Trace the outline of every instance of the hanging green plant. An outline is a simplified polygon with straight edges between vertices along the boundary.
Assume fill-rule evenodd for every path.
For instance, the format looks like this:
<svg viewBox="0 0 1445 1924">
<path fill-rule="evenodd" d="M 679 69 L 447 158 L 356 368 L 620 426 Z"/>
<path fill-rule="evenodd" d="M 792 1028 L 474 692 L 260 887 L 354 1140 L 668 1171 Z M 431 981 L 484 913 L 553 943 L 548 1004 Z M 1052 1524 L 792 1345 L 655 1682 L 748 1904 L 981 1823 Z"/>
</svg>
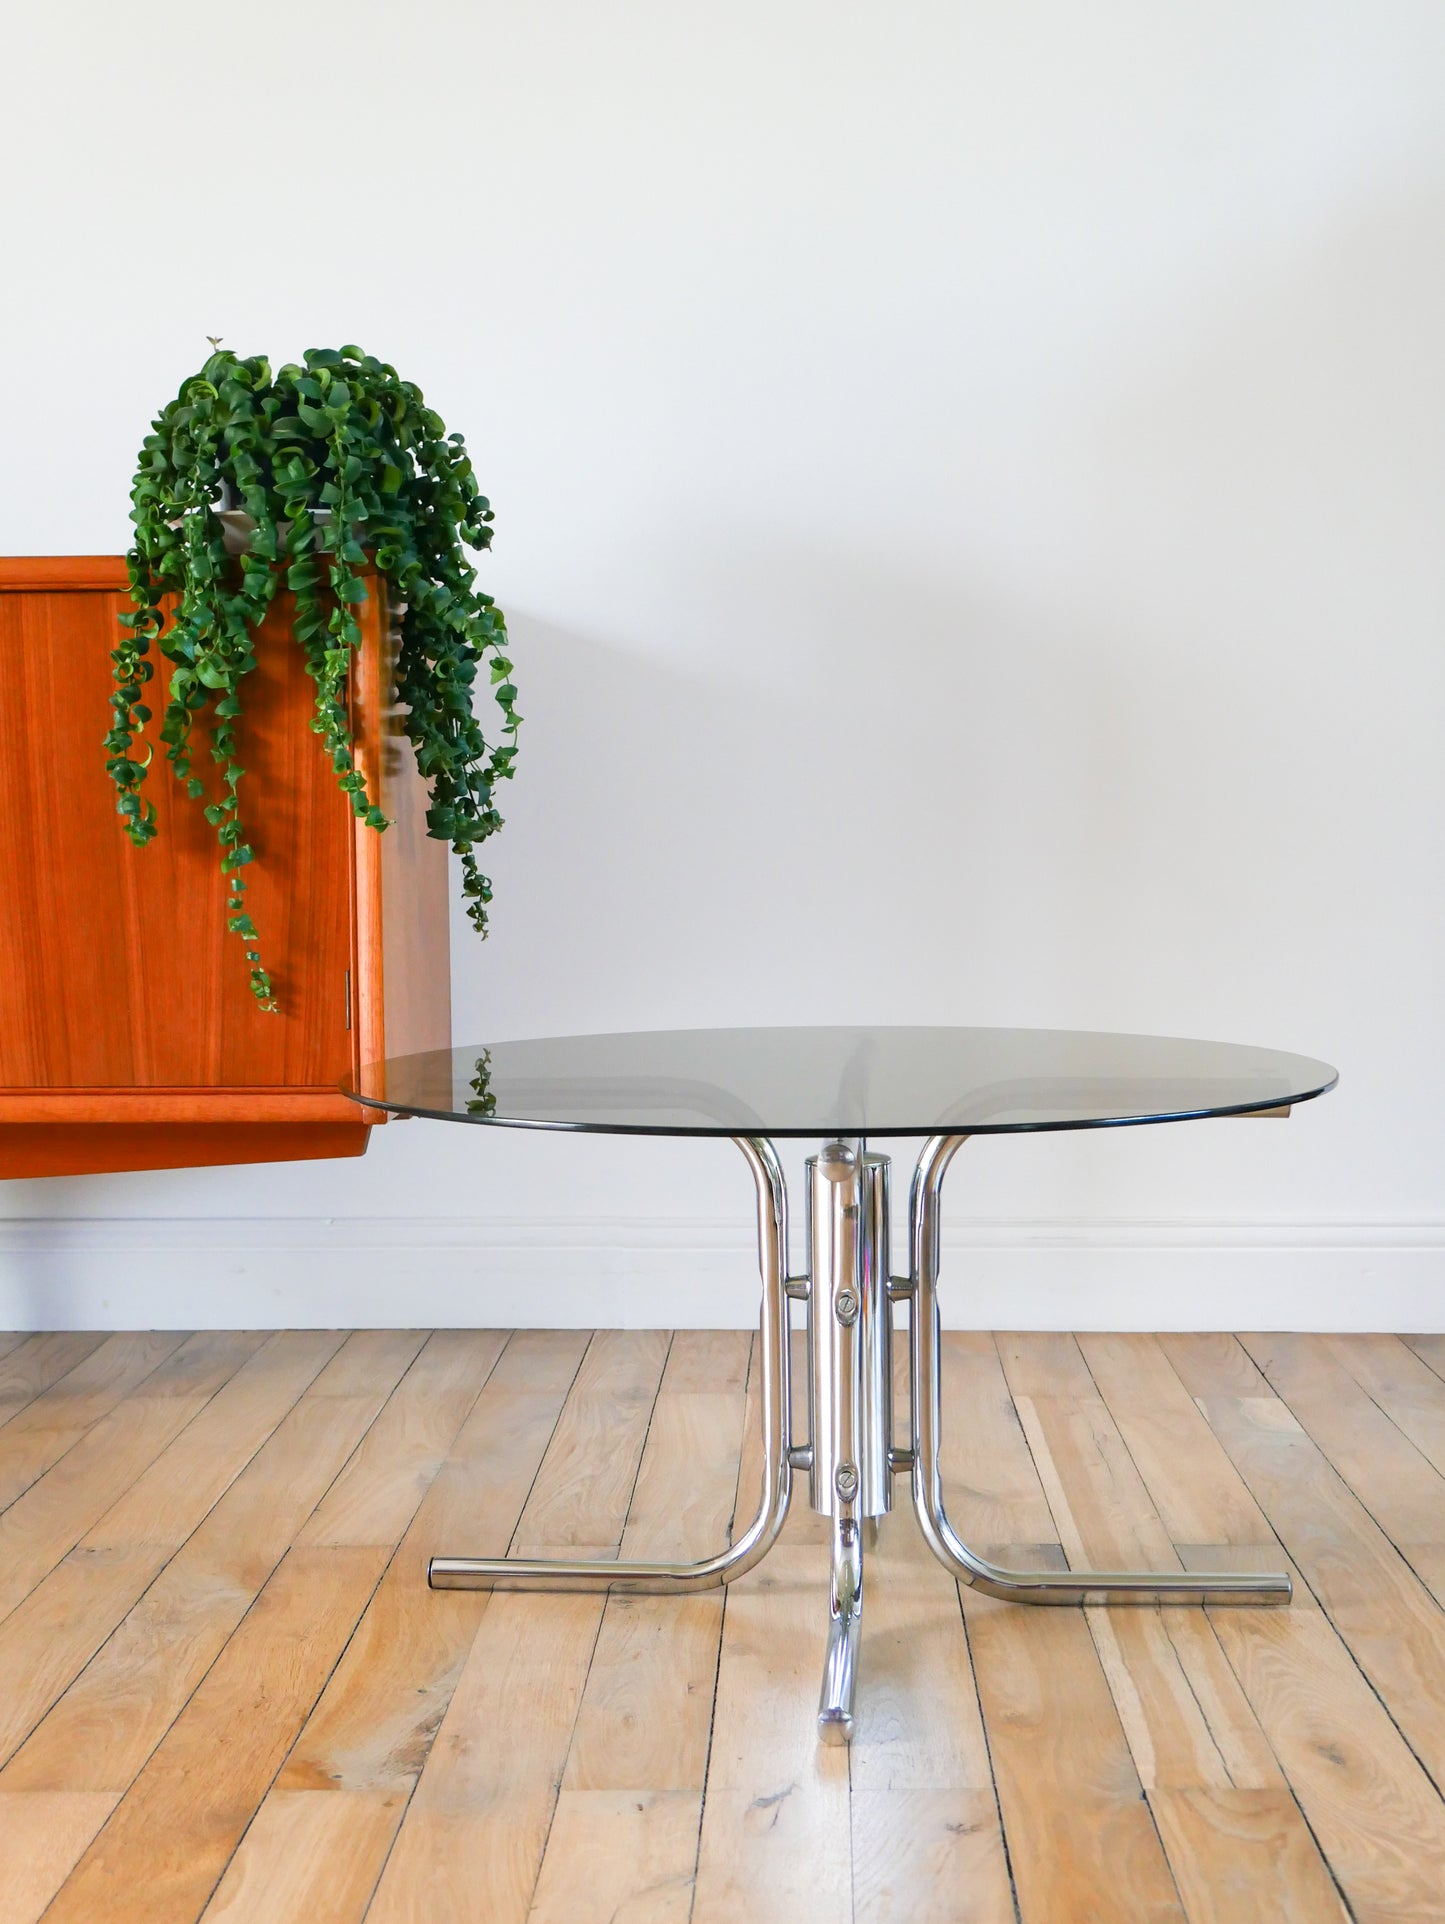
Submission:
<svg viewBox="0 0 1445 1924">
<path fill-rule="evenodd" d="M 192 771 L 194 725 L 209 726 L 210 754 L 221 770 L 221 796 L 206 806 L 228 881 L 228 928 L 245 942 L 252 993 L 266 1011 L 277 1007 L 246 900 L 245 868 L 254 858 L 240 812 L 236 727 L 245 676 L 255 667 L 254 636 L 278 590 L 295 594 L 294 635 L 315 685 L 315 729 L 356 814 L 377 831 L 388 826 L 355 765 L 347 702 L 348 670 L 361 638 L 356 609 L 368 595 L 362 572 L 369 558 L 403 613 L 395 683 L 404 727 L 430 791 L 427 827 L 461 856 L 468 918 L 485 935 L 491 888 L 473 850 L 503 825 L 493 800 L 496 782 L 512 776 L 518 725 L 504 617 L 478 588 L 466 551 L 490 546 L 492 510 L 477 490 L 466 446 L 393 368 L 348 346 L 309 352 L 273 374 L 267 359 L 217 350 L 159 416 L 141 450 L 132 494 L 135 541 L 128 558 L 132 611 L 120 617 L 126 632 L 114 655 L 113 725 L 104 742 L 126 834 L 140 846 L 156 835 L 156 807 L 141 793 L 154 751 L 144 738 L 155 649 L 172 665 L 159 732 L 168 762 L 193 799 L 203 800 L 203 784 Z M 497 744 L 490 746 L 473 711 L 473 686 L 485 662 L 500 715 Z"/>
</svg>

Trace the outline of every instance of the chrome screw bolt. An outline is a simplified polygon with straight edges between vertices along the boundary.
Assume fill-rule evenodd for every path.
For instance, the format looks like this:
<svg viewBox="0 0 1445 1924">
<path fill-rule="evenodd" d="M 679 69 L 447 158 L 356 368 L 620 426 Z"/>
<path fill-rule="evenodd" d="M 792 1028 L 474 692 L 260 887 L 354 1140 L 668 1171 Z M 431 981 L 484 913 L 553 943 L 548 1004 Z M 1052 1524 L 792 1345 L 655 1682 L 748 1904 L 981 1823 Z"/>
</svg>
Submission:
<svg viewBox="0 0 1445 1924">
<path fill-rule="evenodd" d="M 838 1292 L 835 1304 L 835 1310 L 838 1321 L 847 1328 L 856 1322 L 859 1312 L 859 1304 L 857 1296 L 852 1290 L 846 1287 Z"/>
<path fill-rule="evenodd" d="M 834 1141 L 825 1145 L 820 1152 L 818 1159 L 819 1173 L 828 1181 L 837 1183 L 847 1181 L 857 1167 L 857 1153 L 846 1142 Z"/>
<path fill-rule="evenodd" d="M 839 1465 L 835 1473 L 835 1488 L 839 1497 L 845 1502 L 850 1501 L 856 1496 L 859 1485 L 859 1474 L 855 1465 L 845 1461 Z"/>
</svg>

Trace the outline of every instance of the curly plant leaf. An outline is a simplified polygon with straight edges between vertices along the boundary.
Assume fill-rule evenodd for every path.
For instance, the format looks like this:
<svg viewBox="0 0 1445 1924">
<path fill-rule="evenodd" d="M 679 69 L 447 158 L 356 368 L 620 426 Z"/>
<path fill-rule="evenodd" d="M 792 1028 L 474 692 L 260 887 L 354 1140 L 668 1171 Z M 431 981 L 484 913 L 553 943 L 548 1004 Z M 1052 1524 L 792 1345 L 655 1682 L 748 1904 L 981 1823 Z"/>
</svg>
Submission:
<svg viewBox="0 0 1445 1924">
<path fill-rule="evenodd" d="M 203 799 L 206 787 L 192 769 L 192 727 L 200 721 L 219 773 L 219 797 L 205 805 L 228 881 L 227 927 L 244 941 L 252 991 L 264 1010 L 277 1006 L 245 900 L 244 869 L 255 859 L 240 815 L 236 728 L 243 680 L 255 667 L 254 637 L 280 587 L 294 595 L 293 635 L 314 685 L 313 727 L 356 816 L 376 831 L 388 825 L 355 765 L 347 695 L 369 555 L 395 603 L 404 605 L 395 690 L 430 798 L 428 829 L 460 855 L 468 917 L 484 935 L 492 892 L 473 851 L 503 825 L 493 799 L 495 784 L 512 776 L 520 720 L 503 615 L 477 585 L 468 552 L 490 546 L 492 510 L 477 488 L 465 444 L 391 367 L 351 346 L 316 350 L 274 372 L 265 357 L 242 359 L 208 336 L 213 353 L 157 418 L 139 453 L 132 495 L 133 546 L 127 558 L 132 602 L 114 652 L 113 724 L 103 741 L 124 832 L 139 846 L 156 835 L 156 808 L 141 792 L 154 750 L 144 739 L 158 652 L 171 667 L 158 732 L 167 760 L 192 799 Z M 471 701 L 482 665 L 498 715 L 493 740 L 484 735 Z M 220 514 L 236 508 L 253 524 L 245 554 L 230 556 Z"/>
</svg>

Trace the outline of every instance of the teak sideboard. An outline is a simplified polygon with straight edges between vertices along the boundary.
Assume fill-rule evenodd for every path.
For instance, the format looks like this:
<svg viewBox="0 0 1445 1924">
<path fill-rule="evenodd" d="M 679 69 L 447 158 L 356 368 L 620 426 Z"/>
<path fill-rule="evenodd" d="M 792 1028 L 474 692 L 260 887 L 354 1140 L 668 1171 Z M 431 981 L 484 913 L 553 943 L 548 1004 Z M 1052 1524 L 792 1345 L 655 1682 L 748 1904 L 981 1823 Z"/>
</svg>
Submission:
<svg viewBox="0 0 1445 1924">
<path fill-rule="evenodd" d="M 279 594 L 257 641 L 257 667 L 242 686 L 242 817 L 257 858 L 247 869 L 248 903 L 281 1012 L 264 1014 L 250 995 L 243 941 L 228 932 L 216 835 L 158 750 L 145 786 L 158 811 L 158 836 L 142 849 L 125 837 L 104 761 L 113 650 L 129 594 L 120 557 L 0 558 L 0 1177 L 360 1155 L 372 1126 L 337 1087 L 363 1060 L 450 1045 L 448 849 L 425 834 L 426 794 L 390 699 L 393 639 L 381 582 L 370 576 L 351 696 L 358 765 L 392 825 L 381 835 L 357 823 L 310 721 L 314 689 L 290 635 L 291 597 Z M 199 726 L 194 770 L 210 787 L 215 771 Z M 160 717 L 169 665 L 157 655 L 151 706 Z"/>
</svg>

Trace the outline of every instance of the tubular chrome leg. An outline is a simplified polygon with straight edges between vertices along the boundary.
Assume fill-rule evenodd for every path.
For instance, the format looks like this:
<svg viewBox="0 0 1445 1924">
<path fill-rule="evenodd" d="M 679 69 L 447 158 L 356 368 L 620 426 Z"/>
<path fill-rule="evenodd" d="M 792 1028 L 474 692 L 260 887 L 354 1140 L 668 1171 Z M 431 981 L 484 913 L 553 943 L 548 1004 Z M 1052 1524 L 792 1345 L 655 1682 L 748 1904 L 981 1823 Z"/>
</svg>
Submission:
<svg viewBox="0 0 1445 1924">
<path fill-rule="evenodd" d="M 453 1557 L 433 1557 L 428 1566 L 428 1582 L 433 1589 L 521 1589 L 686 1594 L 733 1581 L 754 1567 L 773 1545 L 784 1523 L 790 1502 L 792 1468 L 789 1452 L 788 1314 L 785 1280 L 787 1250 L 786 1189 L 776 1153 L 766 1137 L 734 1137 L 753 1171 L 757 1189 L 762 1304 L 760 1346 L 764 1459 L 763 1491 L 759 1512 L 749 1528 L 727 1549 L 697 1563 Z"/>
<path fill-rule="evenodd" d="M 838 1139 L 806 1165 L 809 1264 L 808 1331 L 811 1436 L 810 1499 L 815 1511 L 875 1519 L 892 1506 L 892 1475 L 888 1458 L 891 1419 L 890 1328 L 886 1280 L 888 1241 L 888 1159 L 864 1154 L 860 1144 Z"/>
<path fill-rule="evenodd" d="M 829 1635 L 817 1722 L 822 1742 L 843 1745 L 851 1741 L 863 1596 L 863 1555 L 859 1522 L 835 1516 L 833 1521 Z"/>
<path fill-rule="evenodd" d="M 1145 1602 L 1197 1603 L 1229 1600 L 1244 1604 L 1286 1604 L 1291 1598 L 1291 1581 L 1287 1573 L 1102 1572 L 1016 1571 L 996 1566 L 964 1545 L 950 1525 L 943 1504 L 939 1464 L 940 1404 L 939 1317 L 937 1295 L 941 1186 L 949 1164 L 966 1135 L 942 1135 L 931 1138 L 920 1153 L 910 1200 L 911 1273 L 910 1370 L 913 1435 L 912 1491 L 919 1524 L 932 1551 L 957 1579 L 989 1595 L 1013 1601 L 1046 1604 Z"/>
<path fill-rule="evenodd" d="M 876 1537 L 877 1517 L 891 1505 L 888 1256 L 888 1165 L 886 1159 L 865 1156 L 863 1143 L 840 1140 L 829 1143 L 807 1168 L 810 1239 L 809 1347 L 813 1381 L 811 1499 L 814 1509 L 832 1516 L 832 1543 L 829 1634 L 818 1713 L 819 1739 L 833 1745 L 851 1741 L 861 1625 L 864 1530 Z"/>
</svg>

